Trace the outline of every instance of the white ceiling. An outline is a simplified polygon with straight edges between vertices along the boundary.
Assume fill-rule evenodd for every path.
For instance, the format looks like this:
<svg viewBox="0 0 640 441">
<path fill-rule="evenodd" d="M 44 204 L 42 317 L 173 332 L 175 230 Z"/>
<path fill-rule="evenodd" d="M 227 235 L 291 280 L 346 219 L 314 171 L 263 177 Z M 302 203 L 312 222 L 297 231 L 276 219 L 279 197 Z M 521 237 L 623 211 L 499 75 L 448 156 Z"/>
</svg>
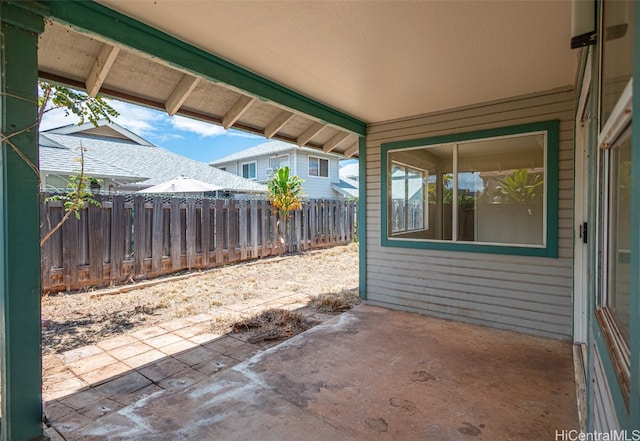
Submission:
<svg viewBox="0 0 640 441">
<path fill-rule="evenodd" d="M 367 122 L 377 122 L 483 102 L 573 84 L 577 57 L 570 49 L 571 1 L 555 1 L 318 1 L 312 2 L 280 1 L 100 0 L 103 4 L 290 88 Z"/>
</svg>

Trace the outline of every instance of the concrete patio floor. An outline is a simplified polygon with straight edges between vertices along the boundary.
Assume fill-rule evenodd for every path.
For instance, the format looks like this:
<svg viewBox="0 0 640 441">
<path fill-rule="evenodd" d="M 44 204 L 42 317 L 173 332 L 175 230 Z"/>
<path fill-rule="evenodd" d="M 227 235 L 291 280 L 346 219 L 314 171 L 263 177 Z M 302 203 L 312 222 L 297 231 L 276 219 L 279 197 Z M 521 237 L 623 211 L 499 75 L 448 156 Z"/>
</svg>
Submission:
<svg viewBox="0 0 640 441">
<path fill-rule="evenodd" d="M 174 378 L 175 387 L 160 388 L 136 371 L 125 373 L 112 386 L 101 391 L 86 390 L 63 398 L 55 403 L 70 409 L 84 400 L 94 403 L 82 417 L 92 420 L 73 425 L 78 412 L 58 413 L 54 427 L 71 429 L 62 431 L 67 440 L 329 440 L 514 440 L 554 440 L 556 430 L 576 429 L 578 425 L 573 374 L 571 344 L 473 325 L 436 319 L 414 314 L 361 305 L 285 342 L 253 355 L 244 348 L 246 360 L 222 370 L 206 372 L 189 368 L 199 375 Z M 208 355 L 215 361 L 213 348 L 198 346 L 166 358 L 172 360 L 182 356 L 184 373 L 190 363 Z M 244 342 L 227 340 L 227 357 L 233 358 L 232 346 L 242 347 Z M 118 409 L 101 415 L 99 401 L 104 408 L 113 402 Z"/>
</svg>

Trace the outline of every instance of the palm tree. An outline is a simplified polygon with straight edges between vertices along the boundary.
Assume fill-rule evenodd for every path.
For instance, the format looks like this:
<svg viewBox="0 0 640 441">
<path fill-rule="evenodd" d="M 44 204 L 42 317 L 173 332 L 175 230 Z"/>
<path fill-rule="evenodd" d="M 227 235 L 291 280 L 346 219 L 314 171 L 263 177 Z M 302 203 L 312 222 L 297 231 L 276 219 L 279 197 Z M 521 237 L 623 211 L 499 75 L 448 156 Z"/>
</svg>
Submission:
<svg viewBox="0 0 640 441">
<path fill-rule="evenodd" d="M 287 219 L 292 211 L 298 210 L 302 208 L 301 200 L 304 196 L 301 185 L 303 181 L 297 175 L 290 175 L 289 166 L 279 168 L 275 171 L 270 181 L 267 182 L 268 193 L 268 197 L 277 213 L 278 219 L 277 224 L 277 228 L 279 236 L 278 241 L 278 250 L 279 256 L 283 254 L 285 240 Z"/>
</svg>

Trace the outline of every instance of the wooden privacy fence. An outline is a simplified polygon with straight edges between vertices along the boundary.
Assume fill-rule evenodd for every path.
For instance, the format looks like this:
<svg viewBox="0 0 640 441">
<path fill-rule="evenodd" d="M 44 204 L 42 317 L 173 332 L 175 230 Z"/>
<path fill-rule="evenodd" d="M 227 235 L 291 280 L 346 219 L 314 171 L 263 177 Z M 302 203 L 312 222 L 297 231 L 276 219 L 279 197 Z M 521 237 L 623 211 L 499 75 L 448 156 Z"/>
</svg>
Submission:
<svg viewBox="0 0 640 441">
<path fill-rule="evenodd" d="M 277 254 L 276 215 L 269 202 L 265 200 L 208 199 L 115 195 L 99 197 L 102 206 L 91 206 L 83 211 L 79 220 L 72 216 L 41 248 L 42 291 L 49 292 L 104 286 L 186 270 L 212 267 Z M 294 212 L 288 221 L 284 251 L 291 252 L 347 243 L 354 239 L 356 220 L 356 203 L 351 201 L 329 200 L 309 200 L 304 203 L 302 209 Z M 41 235 L 46 234 L 64 215 L 62 204 L 58 202 L 44 202 L 47 195 L 43 194 L 41 206 Z"/>
</svg>

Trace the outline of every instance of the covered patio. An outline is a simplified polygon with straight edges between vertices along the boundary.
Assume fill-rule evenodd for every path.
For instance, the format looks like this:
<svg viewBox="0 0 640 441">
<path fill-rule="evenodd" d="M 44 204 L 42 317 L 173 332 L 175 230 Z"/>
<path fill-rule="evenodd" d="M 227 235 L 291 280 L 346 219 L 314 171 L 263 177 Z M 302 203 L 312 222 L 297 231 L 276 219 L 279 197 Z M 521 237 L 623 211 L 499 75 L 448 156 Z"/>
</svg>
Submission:
<svg viewBox="0 0 640 441">
<path fill-rule="evenodd" d="M 593 1 L 465 2 L 178 2 L 169 0 L 30 2 L 0 0 L 2 37 L 0 81 L 3 147 L 0 187 L 0 215 L 4 223 L 0 237 L 2 440 L 43 440 L 40 350 L 40 288 L 37 102 L 37 81 L 43 79 L 236 129 L 359 160 L 360 295 L 368 305 L 183 390 L 152 395 L 68 433 L 68 439 L 157 439 L 160 433 L 170 439 L 254 439 L 258 434 L 264 439 L 553 439 L 559 431 L 578 428 L 570 341 L 578 353 L 575 373 L 579 383 L 580 427 L 594 433 L 640 427 L 640 229 L 640 197 L 640 126 L 631 119 L 640 109 L 634 78 L 640 78 L 639 19 L 635 2 Z M 534 226 L 518 226 L 508 239 L 491 209 L 512 202 L 493 192 L 497 180 L 517 174 L 539 189 L 525 216 L 536 214 Z M 393 217 L 393 176 L 422 181 L 418 221 L 410 224 Z M 574 29 L 584 11 L 587 29 Z M 501 148 L 491 145 L 501 139 L 509 140 Z"/>
<path fill-rule="evenodd" d="M 213 439 L 236 440 L 369 440 L 554 440 L 557 431 L 578 429 L 571 347 L 569 343 L 370 306 L 361 305 L 285 342 L 253 355 L 240 335 L 232 335 L 201 342 L 200 346 L 176 353 L 160 361 L 164 365 L 197 358 L 196 352 L 211 351 L 208 361 L 227 367 L 213 369 L 205 362 L 172 374 L 167 380 L 159 369 L 144 368 L 123 372 L 91 390 L 57 398 L 56 405 L 47 405 L 54 429 L 47 432 L 55 440 L 196 440 Z M 106 401 L 120 408 L 114 412 L 105 411 Z M 64 414 L 60 407 L 80 409 Z M 155 377 L 162 389 L 147 379 Z"/>
</svg>

